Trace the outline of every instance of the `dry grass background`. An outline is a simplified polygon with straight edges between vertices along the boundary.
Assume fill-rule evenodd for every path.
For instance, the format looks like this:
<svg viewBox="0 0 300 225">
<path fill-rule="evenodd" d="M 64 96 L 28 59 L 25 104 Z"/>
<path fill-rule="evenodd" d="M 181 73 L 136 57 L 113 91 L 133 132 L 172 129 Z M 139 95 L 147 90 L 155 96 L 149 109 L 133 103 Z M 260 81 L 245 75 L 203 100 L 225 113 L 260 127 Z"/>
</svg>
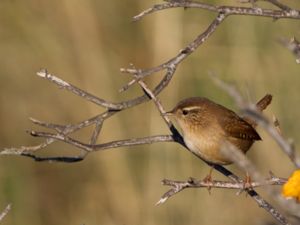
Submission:
<svg viewBox="0 0 300 225">
<path fill-rule="evenodd" d="M 0 132 L 1 148 L 10 146 L 31 145 L 40 141 L 25 134 L 25 130 L 33 128 L 27 117 L 60 123 L 74 123 L 97 114 L 103 110 L 74 96 L 35 76 L 35 72 L 44 67 L 60 77 L 90 92 L 109 100 L 120 101 L 142 93 L 137 86 L 125 93 L 118 93 L 118 89 L 130 79 L 119 73 L 119 69 L 133 63 L 138 67 L 144 68 L 156 65 L 173 56 L 194 37 L 205 29 L 213 18 L 213 14 L 204 11 L 176 9 L 160 12 L 147 17 L 138 23 L 132 23 L 131 18 L 142 10 L 152 5 L 155 1 L 137 0 L 109 1 L 99 0 L 29 0 L 25 1 L 1 0 L 0 5 Z M 222 190 L 212 190 L 212 195 L 203 189 L 185 191 L 158 208 L 154 204 L 167 189 L 160 185 L 161 178 L 186 179 L 190 176 L 200 178 L 208 173 L 210 168 L 176 144 L 164 144 L 118 149 L 92 154 L 82 162 L 74 164 L 46 163 L 35 163 L 29 159 L 13 156 L 0 158 L 0 209 L 10 201 L 14 207 L 2 223 L 7 225 L 32 224 L 84 224 L 88 225 L 99 224 L 137 224 L 141 225 L 164 224 L 211 224 L 263 224 L 273 219 L 264 211 L 260 209 L 250 197 L 236 196 L 234 191 Z M 208 78 L 208 71 L 214 71 L 224 79 L 235 82 L 245 97 L 255 101 L 267 92 L 274 94 L 274 101 L 267 111 L 269 116 L 275 114 L 281 122 L 284 135 L 293 137 L 298 147 L 300 139 L 298 117 L 300 113 L 300 87 L 299 68 L 291 54 L 275 41 L 280 37 L 299 36 L 299 20 L 280 20 L 273 23 L 271 19 L 248 17 L 231 17 L 222 24 L 212 37 L 181 65 L 172 82 L 161 95 L 161 99 L 167 110 L 183 98 L 191 96 L 206 96 L 234 109 L 233 101 Z M 105 123 L 99 142 L 168 132 L 152 103 L 147 103 L 123 112 Z M 255 144 L 249 156 L 265 176 L 271 169 L 276 175 L 286 177 L 291 173 L 292 166 L 288 159 L 265 133 L 261 132 L 264 141 Z M 62 144 L 56 144 L 41 152 L 46 155 L 72 154 L 75 148 Z M 158 81 L 162 74 L 156 74 L 147 80 L 151 85 Z M 90 130 L 86 129 L 76 136 L 86 141 Z M 294 6 L 300 8 L 299 1 L 284 1 Z M 245 176 L 234 166 L 228 166 L 240 175 Z M 235 3 L 235 1 L 213 1 L 220 3 Z M 225 179 L 214 172 L 214 178 Z"/>
</svg>

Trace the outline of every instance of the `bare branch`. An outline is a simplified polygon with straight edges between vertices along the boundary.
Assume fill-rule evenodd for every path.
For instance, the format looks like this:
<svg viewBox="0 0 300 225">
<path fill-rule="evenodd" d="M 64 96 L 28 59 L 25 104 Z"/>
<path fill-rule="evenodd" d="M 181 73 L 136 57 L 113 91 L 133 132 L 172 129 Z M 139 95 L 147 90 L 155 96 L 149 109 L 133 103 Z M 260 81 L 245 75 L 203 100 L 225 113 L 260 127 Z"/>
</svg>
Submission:
<svg viewBox="0 0 300 225">
<path fill-rule="evenodd" d="M 1 222 L 11 209 L 11 204 L 8 204 L 2 212 L 1 211 L 0 218 L 0 222 Z"/>
<path fill-rule="evenodd" d="M 221 151 L 224 155 L 232 160 L 235 164 L 246 172 L 250 174 L 250 176 L 256 180 L 257 181 L 261 182 L 263 181 L 263 177 L 262 176 L 255 167 L 252 163 L 246 156 L 243 152 L 241 152 L 238 148 L 231 144 L 232 143 L 227 142 L 222 146 Z"/>
<path fill-rule="evenodd" d="M 208 189 L 214 188 L 233 189 L 237 189 L 239 194 L 241 189 L 242 190 L 246 190 L 244 182 L 240 182 L 220 181 L 214 180 L 212 181 L 196 180 L 193 178 L 191 178 L 187 181 L 178 181 L 170 180 L 166 179 L 162 180 L 162 184 L 166 186 L 171 186 L 172 188 L 163 195 L 157 203 L 157 205 L 164 203 L 166 201 L 174 195 L 179 192 L 187 188 L 210 188 Z M 251 188 L 255 188 L 264 186 L 269 185 L 283 185 L 287 180 L 284 178 L 273 177 L 266 179 L 261 182 L 252 182 L 249 184 Z"/>
<path fill-rule="evenodd" d="M 267 211 L 277 220 L 282 224 L 289 224 L 284 216 L 258 194 L 255 190 L 246 188 L 245 191 L 257 202 L 259 206 L 263 208 Z M 219 165 L 214 165 L 214 168 L 224 175 L 228 177 L 235 182 L 245 183 L 241 180 L 241 179 L 223 167 Z M 170 190 L 164 195 L 162 197 L 158 202 L 157 204 L 160 204 L 167 200 L 170 197 L 174 195 L 182 190 L 188 186 L 184 185 L 182 186 L 176 186 Z M 161 105 L 160 101 L 152 94 L 150 89 L 148 88 L 144 82 L 139 81 L 139 83 L 142 87 L 144 91 L 148 93 L 155 103 L 158 109 L 161 113 L 164 116 L 162 112 L 164 112 L 163 108 Z M 169 127 L 174 136 L 180 136 L 181 138 L 181 142 L 180 142 L 184 147 L 190 151 L 184 143 L 181 136 L 176 129 L 172 124 L 167 122 L 167 124 Z M 199 158 L 199 156 L 195 154 L 198 158 Z M 209 165 L 211 164 L 209 163 L 205 162 Z M 192 151 L 191 152 L 194 154 Z"/>
<path fill-rule="evenodd" d="M 278 131 L 274 125 L 266 118 L 260 113 L 250 108 L 246 108 L 242 110 L 247 116 L 257 121 L 257 123 L 263 127 L 277 143 L 280 147 L 288 156 L 297 168 L 300 168 L 300 160 L 299 156 L 296 152 L 294 145 L 290 142 L 286 140 L 285 139 Z"/>
<path fill-rule="evenodd" d="M 160 135 L 152 136 L 141 138 L 137 138 L 127 139 L 98 144 L 93 145 L 84 143 L 62 134 L 42 132 L 31 131 L 31 135 L 37 137 L 50 138 L 61 141 L 74 146 L 80 149 L 84 150 L 88 152 L 103 150 L 114 148 L 122 147 L 139 145 L 156 143 L 159 142 L 173 142 L 175 141 L 172 135 Z"/>
<path fill-rule="evenodd" d="M 263 1 L 268 2 L 273 5 L 279 8 L 280 9 L 287 11 L 291 10 L 291 8 L 286 5 L 283 4 L 277 0 L 240 0 L 241 3 L 251 3 L 254 9 L 256 6 L 257 8 L 256 3 L 256 2 Z"/>
<path fill-rule="evenodd" d="M 197 49 L 200 45 L 204 43 L 208 38 L 216 29 L 220 24 L 223 21 L 230 15 L 243 15 L 263 17 L 270 17 L 274 19 L 286 18 L 295 19 L 300 19 L 300 10 L 291 9 L 275 0 L 269 0 L 269 2 L 281 8 L 281 10 L 264 9 L 255 7 L 246 7 L 224 6 L 217 6 L 205 3 L 191 1 L 173 0 L 165 3 L 157 4 L 150 8 L 142 12 L 133 18 L 135 21 L 139 20 L 145 16 L 152 13 L 163 10 L 173 8 L 197 8 L 206 10 L 218 13 L 216 17 L 206 30 L 202 33 L 182 50 L 176 56 L 164 63 L 155 67 L 147 69 L 142 69 L 128 68 L 130 69 L 121 68 L 121 72 L 128 73 L 134 75 L 134 79 L 125 85 L 120 91 L 125 91 L 131 86 L 144 77 L 171 67 L 172 66 L 176 68 L 180 62 L 181 62 Z"/>
<path fill-rule="evenodd" d="M 169 118 L 165 115 L 166 111 L 164 110 L 162 105 L 161 104 L 159 100 L 147 86 L 143 81 L 140 81 L 138 82 L 142 88 L 150 97 L 154 102 L 162 117 L 166 123 L 169 128 L 170 126 L 171 128 L 172 124 Z"/>
<path fill-rule="evenodd" d="M 96 150 L 101 150 L 118 147 L 145 144 L 149 144 L 157 142 L 166 142 L 164 141 L 173 142 L 177 142 L 185 146 L 181 136 L 178 132 L 173 126 L 170 128 L 173 133 L 173 136 L 167 135 L 155 136 L 143 138 L 120 140 L 122 141 L 115 141 L 97 145 L 85 144 L 66 136 L 67 132 L 73 132 L 81 128 L 92 124 L 100 120 L 99 118 L 103 119 L 104 118 L 106 119 L 113 115 L 119 111 L 109 111 L 75 125 L 71 125 L 63 126 L 46 123 L 40 121 L 34 120 L 35 123 L 52 129 L 61 131 L 61 133 L 55 134 L 51 133 L 39 132 L 31 132 L 32 135 L 46 138 L 46 140 L 59 140 L 77 147 L 87 152 L 92 152 Z M 282 224 L 289 224 L 284 222 L 285 221 L 284 217 L 266 201 L 258 195 L 258 193 L 253 190 L 246 190 L 251 197 L 262 207 L 272 214 L 276 219 L 282 222 Z M 83 159 L 81 156 L 71 157 L 40 157 L 27 153 L 22 152 L 21 155 L 29 157 L 37 161 L 41 161 L 72 162 L 77 162 Z M 220 172 L 231 179 L 235 181 L 241 182 L 241 179 L 237 177 L 225 168 L 221 166 L 214 167 Z M 153 100 L 157 99 L 152 97 L 156 95 L 144 85 L 144 90 Z M 168 83 L 168 73 L 164 78 Z"/>
<path fill-rule="evenodd" d="M 288 11 L 292 10 L 291 8 L 286 5 L 282 3 L 277 0 L 263 0 L 270 3 L 283 10 Z"/>
<path fill-rule="evenodd" d="M 141 19 L 147 15 L 151 14 L 155 12 L 167 9 L 174 8 L 198 8 L 208 10 L 214 12 L 218 12 L 218 7 L 213 5 L 204 3 L 188 1 L 167 1 L 169 2 L 154 5 L 154 6 L 145 10 L 139 14 L 133 17 L 133 21 L 137 21 Z"/>
<path fill-rule="evenodd" d="M 166 3 L 157 4 L 150 8 L 133 17 L 134 22 L 135 21 L 139 20 L 145 16 L 155 12 L 167 9 L 174 8 L 197 8 L 214 12 L 226 14 L 226 16 L 231 15 L 246 15 L 262 17 L 270 17 L 276 19 L 285 18 L 296 19 L 300 19 L 300 14 L 299 10 L 291 9 L 275 0 L 265 0 L 271 3 L 282 9 L 283 10 L 261 9 L 263 8 L 248 7 L 222 6 L 218 6 L 210 4 L 200 2 L 190 1 L 173 0 Z"/>
<path fill-rule="evenodd" d="M 84 151 L 78 156 L 63 156 L 45 157 L 37 156 L 31 153 L 40 149 L 40 145 L 36 146 L 16 148 L 4 149 L 0 154 L 5 155 L 19 155 L 27 157 L 39 162 L 57 162 L 72 163 L 82 161 L 86 155 L 92 152 L 106 150 L 108 149 L 124 147 L 156 143 L 161 142 L 179 142 L 171 135 L 160 135 L 152 136 L 141 138 L 136 138 L 120 140 L 99 144 L 86 144 L 62 134 L 42 132 L 31 131 L 31 135 L 37 137 L 42 137 L 47 139 L 45 140 L 52 140 L 52 142 L 56 140 L 69 144 Z"/>
<path fill-rule="evenodd" d="M 42 69 L 41 71 L 37 72 L 37 75 L 52 82 L 57 85 L 61 88 L 65 89 L 83 98 L 88 101 L 92 102 L 96 104 L 109 109 L 113 109 L 118 110 L 119 108 L 119 106 L 118 105 L 111 102 L 105 101 L 105 100 L 88 93 L 85 91 L 76 87 L 73 85 L 59 78 L 54 75 L 48 73 L 46 69 Z"/>
<path fill-rule="evenodd" d="M 262 126 L 279 145 L 282 150 L 288 155 L 293 163 L 297 167 L 299 162 L 299 158 L 295 154 L 295 150 L 292 145 L 288 143 L 278 131 L 278 127 L 274 125 L 266 118 L 251 104 L 245 102 L 235 87 L 222 81 L 218 78 L 214 78 L 218 85 L 229 93 L 235 100 L 237 104 L 241 109 L 244 114 L 254 120 L 258 124 Z M 226 143 L 223 149 L 221 149 L 226 156 L 231 158 L 239 167 L 246 171 L 258 181 L 262 181 L 263 179 L 261 174 L 257 170 L 253 164 L 248 160 L 246 156 L 230 143 Z M 300 209 L 299 205 L 294 202 L 288 202 L 284 199 L 277 193 L 270 189 L 267 189 L 268 193 L 281 205 L 282 209 L 287 210 L 292 215 L 300 217 Z"/>
<path fill-rule="evenodd" d="M 280 41 L 282 44 L 283 45 L 293 53 L 296 58 L 296 63 L 300 64 L 300 42 L 294 37 L 289 40 L 289 41 L 285 39 L 280 39 Z"/>
<path fill-rule="evenodd" d="M 124 110 L 135 106 L 143 103 L 150 100 L 147 94 L 143 95 L 135 98 L 124 102 L 116 103 L 115 107 L 113 107 L 118 109 L 114 110 L 111 109 L 103 113 L 83 121 L 77 124 L 61 125 L 43 122 L 35 119 L 31 118 L 31 120 L 34 124 L 51 129 L 53 129 L 60 133 L 62 133 L 65 135 L 75 132 L 83 128 L 91 125 L 96 124 L 107 119 L 115 114 Z M 0 153 L 0 155 L 19 155 L 28 156 L 29 154 L 32 159 L 32 152 L 42 149 L 56 141 L 56 139 L 49 138 L 42 143 L 38 145 L 34 146 L 24 146 L 17 148 L 4 148 Z M 154 95 L 157 95 L 168 85 L 174 74 L 175 70 L 174 68 L 170 67 L 164 77 L 154 89 L 153 91 L 152 91 Z M 54 81 L 52 82 L 58 85 L 61 84 L 66 86 L 66 82 L 70 87 L 74 86 L 53 75 L 50 76 Z M 49 73 L 42 70 L 39 75 L 40 76 L 45 78 L 49 77 Z M 179 143 L 183 143 L 182 139 L 178 136 L 174 136 L 174 139 Z M 88 96 L 84 90 L 83 93 L 79 94 L 78 95 L 84 98 Z M 81 89 L 74 87 L 78 91 L 74 94 L 81 91 Z M 78 156 L 75 156 L 75 162 L 78 158 Z M 44 159 L 43 161 L 47 161 L 45 157 Z M 52 156 L 50 160 L 53 161 Z M 42 157 L 36 157 L 40 159 Z M 37 161 L 42 161 L 41 159 Z M 47 73 L 47 77 L 45 76 Z"/>
<path fill-rule="evenodd" d="M 55 140 L 48 138 L 42 143 L 38 145 L 32 146 L 23 146 L 16 148 L 17 147 L 5 148 L 1 151 L 0 150 L 0 155 L 22 155 L 20 154 L 25 153 L 34 152 L 43 149 L 55 141 Z"/>
<path fill-rule="evenodd" d="M 49 73 L 45 69 L 38 72 L 37 71 L 38 76 L 39 76 L 52 82 L 57 85 L 61 88 L 68 90 L 77 95 L 85 99 L 105 108 L 107 108 L 110 113 L 113 113 L 130 108 L 143 103 L 149 100 L 149 97 L 145 94 L 136 98 L 121 102 L 117 103 L 113 103 L 97 97 L 91 94 L 90 94 L 83 90 L 63 80 L 56 76 Z M 154 95 L 158 95 L 169 83 L 173 76 L 176 70 L 177 69 L 172 66 L 170 66 L 167 70 L 166 74 L 156 87 L 155 87 L 153 91 Z"/>
<path fill-rule="evenodd" d="M 169 71 L 173 71 L 173 73 L 174 73 L 178 65 L 191 54 L 202 44 L 208 39 L 208 38 L 224 20 L 226 16 L 222 13 L 221 13 L 217 15 L 217 16 L 209 26 L 204 32 L 197 36 L 197 38 L 187 45 L 184 49 L 179 52 L 180 53 L 166 62 L 161 64 L 161 65 L 148 69 L 131 69 L 133 68 L 127 69 L 121 68 L 120 72 L 132 74 L 134 75 L 134 79 L 131 81 L 120 90 L 124 91 L 128 89 L 128 88 L 138 81 L 147 76 L 152 74 L 166 69 Z"/>
<path fill-rule="evenodd" d="M 221 150 L 228 157 L 237 165 L 242 169 L 251 175 L 252 178 L 259 182 L 263 182 L 263 177 L 250 160 L 240 151 L 233 145 L 229 143 L 226 143 Z M 300 206 L 294 202 L 289 202 L 282 198 L 280 194 L 275 190 L 270 188 L 271 187 L 267 187 L 266 190 L 269 195 L 270 196 L 277 201 L 277 202 L 281 207 L 284 210 L 288 211 L 288 213 L 295 215 L 293 216 L 298 216 L 300 219 Z M 250 184 L 245 184 L 252 189 L 251 182 Z M 271 178 L 275 176 L 270 171 L 271 177 Z"/>
<path fill-rule="evenodd" d="M 241 110 L 243 114 L 252 119 L 258 124 L 262 126 L 277 143 L 280 147 L 288 156 L 297 168 L 300 168 L 300 157 L 297 155 L 293 144 L 286 140 L 285 139 L 274 125 L 274 124 L 267 119 L 262 113 L 258 111 L 255 105 L 256 104 L 247 103 L 242 97 L 239 93 L 234 86 L 224 82 L 216 77 L 213 77 L 215 82 L 231 96 L 235 101 L 238 106 Z"/>
<path fill-rule="evenodd" d="M 29 153 L 22 153 L 19 155 L 23 156 L 28 157 L 32 159 L 37 162 L 48 162 L 50 163 L 55 162 L 72 163 L 79 162 L 83 160 L 84 158 L 85 157 L 81 155 L 77 156 L 71 156 L 69 157 L 65 156 L 49 157 L 45 157 L 37 156 L 33 154 Z"/>
<path fill-rule="evenodd" d="M 187 148 L 180 134 L 169 119 L 164 114 L 165 112 L 162 105 L 157 96 L 169 83 L 176 71 L 178 65 L 190 55 L 212 35 L 220 24 L 230 15 L 247 15 L 263 17 L 269 17 L 275 19 L 285 18 L 296 19 L 300 19 L 300 14 L 299 10 L 292 9 L 275 0 L 265 0 L 278 7 L 281 10 L 266 9 L 255 7 L 220 6 L 199 2 L 180 0 L 171 0 L 166 3 L 158 4 L 134 17 L 134 20 L 138 20 L 149 14 L 162 10 L 179 7 L 186 8 L 197 8 L 217 13 L 215 18 L 203 33 L 200 34 L 184 48 L 174 57 L 159 65 L 148 69 L 122 68 L 121 72 L 127 73 L 133 75 L 133 79 L 122 88 L 122 91 L 126 90 L 134 84 L 138 82 L 143 89 L 144 94 L 138 97 L 121 102 L 116 103 L 99 98 L 55 76 L 50 74 L 45 70 L 38 72 L 37 75 L 82 98 L 103 107 L 106 111 L 93 117 L 75 124 L 59 125 L 31 119 L 34 124 L 53 130 L 54 133 L 46 132 L 32 131 L 29 133 L 33 136 L 45 138 L 45 141 L 39 145 L 19 148 L 5 149 L 0 154 L 15 154 L 29 157 L 37 161 L 60 162 L 77 162 L 83 160 L 86 155 L 92 152 L 108 149 L 121 147 L 155 143 L 160 142 L 176 142 Z M 173 135 L 159 135 L 140 138 L 136 138 L 113 141 L 105 143 L 96 144 L 98 138 L 101 133 L 101 129 L 104 122 L 112 116 L 124 110 L 141 104 L 152 99 L 153 100 Z M 78 148 L 82 151 L 79 156 L 65 157 L 66 156 L 50 157 L 40 157 L 33 154 L 34 152 L 47 146 L 56 141 L 60 141 L 69 144 Z M 262 115 L 256 113 L 255 106 L 244 102 L 234 89 L 223 85 L 235 97 L 237 102 L 245 114 L 257 121 L 260 125 L 270 126 L 270 135 L 273 127 Z M 285 218 L 271 205 L 260 196 L 255 190 L 247 188 L 246 191 L 257 203 L 267 211 L 282 224 L 288 224 Z M 215 165 L 214 168 L 235 182 L 229 182 L 225 183 L 215 181 L 212 185 L 219 188 L 225 186 L 238 189 L 241 189 L 242 180 L 230 171 L 219 165 Z M 70 137 L 69 135 L 85 127 L 94 125 L 94 129 L 88 143 L 84 143 Z M 142 80 L 143 78 L 160 71 L 165 71 L 165 74 L 159 84 L 152 91 Z M 165 184 L 174 187 L 167 193 L 167 199 L 182 190 L 193 186 L 195 181 L 191 181 L 177 184 L 171 181 L 166 180 Z M 281 145 L 286 147 L 286 151 L 290 158 L 294 160 L 295 165 L 300 165 L 293 149 L 290 145 L 288 146 L 281 135 L 282 140 L 278 139 Z M 262 179 L 252 183 L 253 186 L 265 183 Z M 249 0 L 254 6 L 255 0 Z M 277 138 L 274 133 L 272 138 Z M 197 181 L 199 185 L 202 183 Z"/>
</svg>

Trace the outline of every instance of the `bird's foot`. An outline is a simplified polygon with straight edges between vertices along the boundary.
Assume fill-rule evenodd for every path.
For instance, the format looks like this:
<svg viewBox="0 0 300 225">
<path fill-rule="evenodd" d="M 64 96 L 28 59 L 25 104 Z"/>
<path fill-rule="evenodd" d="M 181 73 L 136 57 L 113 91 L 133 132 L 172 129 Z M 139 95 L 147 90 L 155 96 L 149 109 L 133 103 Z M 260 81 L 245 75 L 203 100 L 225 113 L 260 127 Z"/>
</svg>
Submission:
<svg viewBox="0 0 300 225">
<path fill-rule="evenodd" d="M 212 184 L 213 179 L 212 181 L 211 170 L 210 172 L 203 180 L 207 185 L 208 183 L 207 188 L 208 191 L 210 195 L 211 194 Z"/>
<path fill-rule="evenodd" d="M 243 184 L 243 189 L 252 189 L 253 187 L 252 186 L 252 182 L 251 178 L 247 172 L 246 177 Z"/>
</svg>

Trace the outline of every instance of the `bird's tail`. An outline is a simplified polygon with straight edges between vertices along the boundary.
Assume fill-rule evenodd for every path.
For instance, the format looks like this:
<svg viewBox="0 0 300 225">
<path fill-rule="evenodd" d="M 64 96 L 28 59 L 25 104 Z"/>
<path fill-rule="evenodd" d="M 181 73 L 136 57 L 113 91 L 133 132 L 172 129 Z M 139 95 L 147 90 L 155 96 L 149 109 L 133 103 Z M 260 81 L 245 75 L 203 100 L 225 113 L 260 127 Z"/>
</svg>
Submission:
<svg viewBox="0 0 300 225">
<path fill-rule="evenodd" d="M 263 98 L 256 103 L 257 109 L 262 112 L 263 110 L 267 108 L 267 106 L 271 103 L 272 99 L 272 95 L 268 94 L 266 94 Z M 252 118 L 244 117 L 245 122 L 246 120 L 254 129 L 257 125 L 257 124 L 254 120 L 250 119 Z"/>
<path fill-rule="evenodd" d="M 258 101 L 256 105 L 258 110 L 261 111 L 262 111 L 267 108 L 267 106 L 271 103 L 272 99 L 272 95 L 268 94 L 266 94 L 262 99 Z"/>
</svg>

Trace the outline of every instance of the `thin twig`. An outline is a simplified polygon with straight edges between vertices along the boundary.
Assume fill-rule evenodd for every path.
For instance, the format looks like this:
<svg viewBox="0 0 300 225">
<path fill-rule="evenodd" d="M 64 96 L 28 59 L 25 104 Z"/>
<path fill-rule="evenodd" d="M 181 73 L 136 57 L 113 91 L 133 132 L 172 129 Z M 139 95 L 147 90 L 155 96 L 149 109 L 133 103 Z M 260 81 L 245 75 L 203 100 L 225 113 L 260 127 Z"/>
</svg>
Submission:
<svg viewBox="0 0 300 225">
<path fill-rule="evenodd" d="M 168 61 L 157 66 L 149 69 L 134 69 L 130 68 L 130 69 L 121 68 L 120 71 L 124 73 L 134 74 L 134 79 L 125 85 L 121 90 L 122 91 L 128 90 L 127 89 L 138 81 L 147 76 L 160 71 L 167 69 L 175 72 L 176 69 L 179 64 L 191 54 L 202 44 L 210 37 L 212 33 L 214 33 L 219 25 L 223 22 L 226 17 L 224 13 L 219 13 L 216 17 L 204 32 L 197 36 L 195 40 L 194 40 L 189 44 L 174 57 L 169 60 Z"/>
<path fill-rule="evenodd" d="M 294 147 L 287 141 L 284 138 L 273 123 L 269 122 L 269 120 L 251 104 L 247 103 L 233 85 L 226 83 L 219 79 L 215 77 L 215 80 L 219 86 L 229 93 L 235 100 L 237 104 L 241 109 L 244 114 L 252 119 L 258 124 L 262 126 L 279 145 L 282 150 L 288 155 L 293 163 L 297 167 L 300 159 L 296 156 Z M 250 174 L 256 180 L 260 182 L 264 179 L 262 176 L 249 159 L 240 151 L 236 147 L 229 143 L 226 143 L 221 150 L 228 157 L 237 165 L 242 169 Z M 298 216 L 300 219 L 300 206 L 294 202 L 288 202 L 284 199 L 275 191 L 267 188 L 268 193 L 279 203 L 282 208 L 295 216 Z"/>
<path fill-rule="evenodd" d="M 300 64 L 300 42 L 294 37 L 289 40 L 283 39 L 283 38 L 279 40 L 282 44 L 284 46 L 292 52 L 296 58 L 296 63 Z"/>
<path fill-rule="evenodd" d="M 254 120 L 258 124 L 262 126 L 277 143 L 280 147 L 286 154 L 291 160 L 297 168 L 300 168 L 300 157 L 297 155 L 293 144 L 292 144 L 283 137 L 281 133 L 279 133 L 277 129 L 272 122 L 269 121 L 262 113 L 258 111 L 255 105 L 256 104 L 247 103 L 242 97 L 239 93 L 234 86 L 224 82 L 220 79 L 215 76 L 216 77 L 213 77 L 217 85 L 218 85 L 228 93 L 233 98 L 243 114 L 248 117 Z"/>
<path fill-rule="evenodd" d="M 0 218 L 0 222 L 1 222 L 11 209 L 11 204 L 12 203 L 8 204 L 2 212 L 1 211 Z"/>
<path fill-rule="evenodd" d="M 105 112 L 98 115 L 75 124 L 60 125 L 51 123 L 43 122 L 36 119 L 30 118 L 31 121 L 35 124 L 46 128 L 53 129 L 62 134 L 67 135 L 77 131 L 83 128 L 100 122 L 105 120 L 119 112 L 143 103 L 150 100 L 147 94 L 122 102 L 118 103 L 112 103 L 107 101 L 106 107 L 108 104 L 112 108 L 118 108 L 115 110 L 111 109 Z M 0 155 L 17 155 L 28 156 L 34 159 L 40 159 L 36 161 L 47 161 L 47 158 L 49 158 L 49 162 L 52 162 L 54 158 L 58 157 L 34 157 L 33 152 L 40 150 L 55 142 L 57 139 L 47 138 L 44 142 L 38 145 L 34 146 L 25 146 L 9 148 L 4 148 L 0 153 Z M 68 87 L 67 91 L 68 90 L 86 100 L 86 96 L 91 96 L 91 95 L 79 88 L 72 85 L 58 77 L 49 73 L 45 70 L 43 70 L 38 72 L 38 76 L 42 77 L 47 80 L 48 80 L 57 85 L 61 88 Z M 175 73 L 176 69 L 171 66 L 167 71 L 165 75 L 156 87 L 152 91 L 154 95 L 158 95 L 169 83 Z M 67 162 L 78 161 L 78 155 L 73 157 L 61 157 L 64 158 L 71 158 L 71 160 L 67 160 Z M 182 142 L 180 137 L 173 136 L 177 142 Z M 97 135 L 94 132 L 93 135 Z M 86 152 L 83 153 L 85 156 Z"/>
<path fill-rule="evenodd" d="M 188 1 L 177 0 L 173 0 L 165 3 L 157 4 L 145 10 L 139 14 L 133 17 L 133 20 L 136 21 L 141 19 L 145 16 L 159 11 L 174 8 L 197 8 L 210 11 L 218 13 L 216 17 L 205 31 L 199 35 L 196 39 L 191 42 L 182 50 L 177 55 L 166 62 L 154 67 L 147 69 L 121 68 L 121 72 L 132 74 L 135 78 L 126 84 L 121 90 L 122 91 L 126 90 L 138 81 L 145 77 L 158 72 L 164 70 L 173 66 L 176 68 L 180 62 L 181 62 L 197 49 L 200 45 L 204 43 L 208 38 L 225 19 L 229 16 L 234 15 L 244 15 L 262 17 L 269 17 L 275 19 L 287 18 L 294 19 L 300 19 L 300 10 L 292 9 L 282 4 L 275 0 L 269 0 L 269 2 L 278 6 L 281 10 L 264 9 L 255 7 L 248 7 L 222 6 L 218 6 L 210 4 L 200 2 Z"/>
<path fill-rule="evenodd" d="M 139 145 L 156 143 L 159 142 L 173 142 L 175 141 L 172 135 L 160 135 L 150 136 L 142 138 L 136 138 L 128 139 L 113 141 L 105 143 L 92 145 L 90 144 L 86 144 L 84 143 L 62 134 L 43 132 L 31 131 L 31 135 L 36 137 L 49 138 L 55 139 L 71 145 L 88 152 L 103 150 L 122 147 Z"/>
<path fill-rule="evenodd" d="M 37 71 L 37 75 L 54 83 L 59 86 L 59 87 L 67 90 L 83 98 L 88 101 L 92 102 L 100 106 L 110 109 L 118 110 L 119 109 L 119 105 L 112 103 L 88 93 L 85 91 L 81 89 L 80 89 L 73 85 L 49 73 L 48 73 L 46 69 L 43 69 L 38 72 Z"/>
<path fill-rule="evenodd" d="M 300 11 L 295 9 L 291 9 L 275 0 L 266 0 L 269 2 L 277 6 L 283 10 L 264 9 L 253 7 L 242 7 L 223 5 L 219 6 L 201 2 L 189 1 L 173 0 L 166 3 L 157 4 L 145 10 L 139 14 L 133 17 L 133 20 L 136 21 L 141 19 L 145 16 L 162 10 L 174 8 L 197 8 L 214 12 L 219 13 L 223 13 L 227 15 L 243 15 L 263 17 L 270 17 L 276 19 L 285 18 L 296 19 L 300 19 Z"/>
<path fill-rule="evenodd" d="M 232 144 L 228 142 L 226 143 L 224 143 L 220 150 L 221 150 L 222 154 L 224 155 L 234 162 L 238 167 L 242 169 L 246 172 L 255 180 L 259 182 L 262 182 L 264 178 L 263 177 L 259 171 L 256 168 L 251 161 L 247 158 L 245 154 Z"/>
<path fill-rule="evenodd" d="M 78 148 L 84 151 L 81 155 L 77 156 L 55 156 L 45 157 L 37 156 L 28 151 L 15 151 L 14 155 L 19 155 L 27 157 L 39 162 L 59 162 L 72 163 L 82 161 L 87 154 L 93 152 L 97 151 L 101 151 L 115 148 L 126 147 L 140 145 L 151 144 L 161 142 L 179 142 L 171 135 L 162 135 L 150 136 L 142 138 L 136 138 L 120 140 L 108 142 L 100 144 L 87 144 L 74 139 L 69 137 L 62 134 L 58 134 L 45 132 L 41 132 L 31 131 L 31 135 L 37 137 L 48 138 L 66 143 Z"/>
<path fill-rule="evenodd" d="M 291 8 L 286 5 L 282 3 L 277 0 L 263 0 L 270 3 L 283 10 L 288 11 L 292 10 Z"/>
<path fill-rule="evenodd" d="M 172 124 L 169 118 L 165 115 L 166 111 L 164 110 L 162 105 L 160 101 L 147 86 L 143 81 L 140 81 L 138 82 L 142 88 L 150 97 L 154 102 L 156 105 L 162 117 L 166 123 L 169 128 L 170 126 L 171 128 Z"/>
</svg>

